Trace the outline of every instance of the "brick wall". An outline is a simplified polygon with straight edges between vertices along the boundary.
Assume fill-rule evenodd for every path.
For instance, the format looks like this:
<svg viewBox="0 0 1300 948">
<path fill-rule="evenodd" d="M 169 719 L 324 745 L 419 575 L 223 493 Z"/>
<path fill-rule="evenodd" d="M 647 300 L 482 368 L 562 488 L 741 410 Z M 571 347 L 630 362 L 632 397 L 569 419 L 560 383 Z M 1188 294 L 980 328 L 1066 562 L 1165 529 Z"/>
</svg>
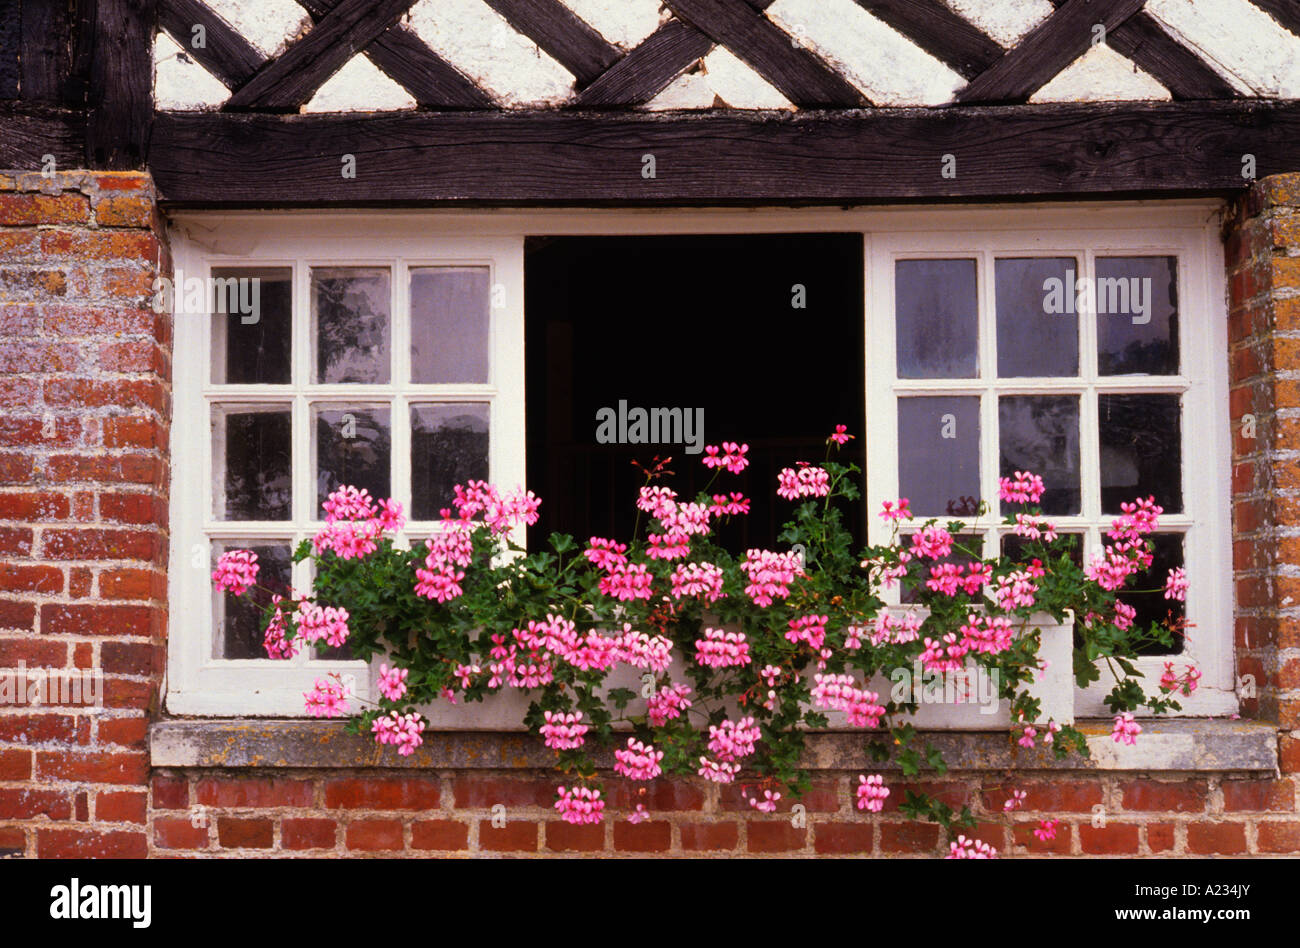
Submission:
<svg viewBox="0 0 1300 948">
<path fill-rule="evenodd" d="M 557 780 L 553 774 L 486 771 L 402 772 L 254 772 L 160 771 L 153 777 L 152 852 L 157 855 L 236 853 L 243 855 L 558 855 L 602 852 L 629 856 L 688 855 L 862 856 L 937 855 L 947 851 L 937 826 L 919 824 L 897 812 L 905 789 L 924 789 L 955 807 L 969 804 L 981 823 L 971 835 L 995 845 L 1001 855 L 1223 855 L 1300 853 L 1296 779 L 1120 774 L 1078 777 L 1026 772 L 1011 774 L 960 774 L 922 784 L 886 779 L 893 792 L 880 816 L 868 816 L 853 808 L 854 773 L 820 773 L 803 801 L 802 819 L 795 819 L 787 800 L 771 815 L 753 813 L 735 785 L 721 787 L 701 780 L 659 780 L 640 798 L 624 779 L 608 780 L 607 789 L 618 816 L 599 825 L 572 826 L 556 818 L 552 805 Z M 1009 786 L 1027 791 L 1026 804 L 1008 820 L 1001 809 Z M 1056 840 L 1040 842 L 1032 834 L 1041 819 L 1061 819 Z M 634 825 L 621 816 L 643 801 L 651 817 Z"/>
<path fill-rule="evenodd" d="M 868 817 L 852 807 L 856 771 L 819 771 L 800 826 L 793 823 L 788 805 L 770 816 L 749 811 L 735 787 L 663 779 L 647 790 L 648 821 L 634 826 L 621 817 L 635 802 L 624 780 L 607 781 L 615 817 L 596 827 L 572 827 L 557 820 L 551 807 L 556 777 L 528 767 L 388 769 L 304 767 L 150 767 L 147 731 L 157 709 L 165 657 L 170 321 L 148 307 L 154 277 L 169 274 L 170 264 L 147 175 L 74 173 L 0 176 L 0 675 L 4 669 L 99 669 L 105 677 L 105 708 L 0 705 L 0 854 L 36 856 L 274 854 L 545 854 L 549 853 L 890 855 L 942 853 L 938 829 L 913 823 L 897 812 L 906 784 L 887 777 L 894 793 L 884 814 Z M 1169 855 L 1300 853 L 1300 302 L 1300 175 L 1264 180 L 1233 207 L 1225 232 L 1230 295 L 1236 631 L 1239 665 L 1259 689 L 1243 710 L 1280 728 L 1280 774 L 964 770 L 931 785 L 954 807 L 969 803 L 982 823 L 975 835 L 1006 853 Z M 1026 806 L 1007 820 L 1000 808 L 1010 785 L 1030 792 Z M 1040 818 L 1062 819 L 1056 841 L 1040 842 L 1031 833 Z M 1242 424 L 1252 414 L 1253 439 Z"/>
<path fill-rule="evenodd" d="M 7 703 L 0 707 L 0 852 L 42 856 L 143 856 L 147 851 L 148 714 L 159 706 L 159 688 L 165 660 L 170 317 L 155 315 L 150 306 L 153 280 L 170 266 L 148 175 L 70 173 L 0 175 L 0 670 L 24 667 L 42 676 L 57 669 L 102 673 L 102 709 L 45 698 L 41 705 Z"/>
</svg>

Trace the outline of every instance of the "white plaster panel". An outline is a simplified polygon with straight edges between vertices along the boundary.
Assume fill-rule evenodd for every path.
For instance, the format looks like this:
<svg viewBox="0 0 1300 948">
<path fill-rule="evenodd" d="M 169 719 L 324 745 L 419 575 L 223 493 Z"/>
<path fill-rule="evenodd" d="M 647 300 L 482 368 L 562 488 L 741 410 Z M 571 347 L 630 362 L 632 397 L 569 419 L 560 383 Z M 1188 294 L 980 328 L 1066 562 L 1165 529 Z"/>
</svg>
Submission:
<svg viewBox="0 0 1300 948">
<path fill-rule="evenodd" d="M 408 24 L 427 45 L 508 107 L 555 105 L 572 95 L 574 80 L 572 74 L 520 33 L 481 0 L 420 0 L 410 11 Z"/>
<path fill-rule="evenodd" d="M 935 105 L 951 102 L 957 89 L 967 84 L 962 77 L 895 30 L 869 14 L 852 0 L 778 0 L 766 11 L 770 19 L 792 36 L 792 42 L 801 43 L 841 73 L 874 103 L 881 105 Z"/>
<path fill-rule="evenodd" d="M 154 51 L 154 99 L 156 109 L 184 111 L 219 108 L 231 94 L 226 86 L 193 59 L 166 33 L 159 32 L 155 38 Z"/>
<path fill-rule="evenodd" d="M 1246 0 L 1149 0 L 1146 8 L 1174 37 L 1197 52 L 1244 91 L 1271 97 L 1300 98 L 1300 37 L 1285 29 L 1258 7 Z"/>
<path fill-rule="evenodd" d="M 560 0 L 563 4 L 610 42 L 625 49 L 631 49 L 654 32 L 660 25 L 671 17 L 671 12 L 661 6 L 660 0 Z"/>
<path fill-rule="evenodd" d="M 675 109 L 701 109 L 713 107 L 716 96 L 727 108 L 753 110 L 794 109 L 792 103 L 758 73 L 723 46 L 717 46 L 702 60 L 703 68 L 694 72 L 683 74 L 646 105 L 651 110 Z"/>
<path fill-rule="evenodd" d="M 319 88 L 314 96 L 302 108 L 303 112 L 388 111 L 416 108 L 417 103 L 409 93 L 361 54 L 354 56 Z"/>
<path fill-rule="evenodd" d="M 203 0 L 203 2 L 267 57 L 278 55 L 290 41 L 310 29 L 311 21 L 305 9 L 294 0 Z"/>
<path fill-rule="evenodd" d="M 1095 44 L 1034 94 L 1030 99 L 1030 103 L 1119 100 L 1168 100 L 1172 98 L 1167 88 L 1131 61 L 1103 44 Z"/>
<path fill-rule="evenodd" d="M 1048 0 L 944 0 L 944 4 L 1004 47 L 1014 46 L 1035 27 L 1053 13 L 1055 9 Z"/>
</svg>

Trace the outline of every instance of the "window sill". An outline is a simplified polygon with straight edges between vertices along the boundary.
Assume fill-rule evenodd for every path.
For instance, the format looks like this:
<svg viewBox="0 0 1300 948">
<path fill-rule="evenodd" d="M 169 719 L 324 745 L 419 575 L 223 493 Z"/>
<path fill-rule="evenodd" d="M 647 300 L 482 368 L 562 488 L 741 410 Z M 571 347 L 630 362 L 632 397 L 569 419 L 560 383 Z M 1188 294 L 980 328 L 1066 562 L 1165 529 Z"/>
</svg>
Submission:
<svg viewBox="0 0 1300 948">
<path fill-rule="evenodd" d="M 174 719 L 155 722 L 150 730 L 151 762 L 154 767 L 195 768 L 235 768 L 548 769 L 555 757 L 536 736 L 525 732 L 439 731 L 426 734 L 423 746 L 407 758 L 362 736 L 346 734 L 342 722 L 289 720 L 204 720 Z M 1024 750 L 1010 741 L 1007 731 L 930 731 L 921 735 L 941 750 L 951 770 L 977 771 L 1014 769 L 1173 772 L 1276 772 L 1278 764 L 1277 728 L 1264 722 L 1218 719 L 1169 719 L 1147 723 L 1135 746 L 1122 746 L 1112 742 L 1110 719 L 1078 721 L 1077 727 L 1087 735 L 1091 759 L 1072 757 L 1060 762 L 1040 750 Z M 821 732 L 807 737 L 806 766 L 814 770 L 896 770 L 897 766 L 872 764 L 862 749 L 862 732 Z M 599 766 L 610 767 L 613 755 L 604 752 L 596 757 Z"/>
</svg>

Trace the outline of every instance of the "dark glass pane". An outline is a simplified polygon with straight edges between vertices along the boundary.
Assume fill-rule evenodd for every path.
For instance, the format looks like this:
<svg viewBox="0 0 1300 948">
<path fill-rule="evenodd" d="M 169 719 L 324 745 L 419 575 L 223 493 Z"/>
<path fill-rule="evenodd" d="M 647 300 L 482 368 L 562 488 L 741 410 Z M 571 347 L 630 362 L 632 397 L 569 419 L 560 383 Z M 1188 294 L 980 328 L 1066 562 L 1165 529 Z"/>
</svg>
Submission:
<svg viewBox="0 0 1300 948">
<path fill-rule="evenodd" d="M 979 454 L 980 448 L 979 416 L 980 399 L 972 396 L 902 397 L 898 402 L 899 496 L 908 497 L 912 511 L 920 517 L 974 516 L 980 499 Z"/>
<path fill-rule="evenodd" d="M 1143 374 L 1156 375 L 1177 375 L 1179 368 L 1178 334 L 1177 261 L 1175 257 L 1098 257 L 1096 261 L 1096 298 L 1099 375 Z"/>
<path fill-rule="evenodd" d="M 345 485 L 368 490 L 374 500 L 390 498 L 391 440 L 389 408 L 379 406 L 332 406 L 312 408 L 317 442 L 316 485 L 317 503 L 315 517 L 324 518 L 321 506 L 330 493 Z"/>
<path fill-rule="evenodd" d="M 412 381 L 418 383 L 486 383 L 488 379 L 488 353 L 490 286 L 489 268 L 484 267 L 471 268 L 413 268 L 410 275 L 411 348 Z"/>
<path fill-rule="evenodd" d="M 1079 396 L 1007 396 L 999 399 L 1000 477 L 1013 477 L 1016 471 L 1028 471 L 1041 476 L 1046 489 L 1038 505 L 1045 514 L 1060 515 L 1078 514 L 1081 508 L 1079 409 Z M 1003 512 L 1018 511 L 1019 505 L 1002 502 Z"/>
<path fill-rule="evenodd" d="M 248 549 L 257 555 L 258 574 L 257 584 L 265 589 L 254 587 L 238 597 L 228 592 L 214 595 L 214 620 L 213 657 L 219 659 L 244 659 L 267 658 L 264 646 L 263 609 L 269 605 L 273 592 L 290 600 L 291 568 L 290 546 L 287 541 L 245 541 L 227 540 L 213 542 L 212 557 L 213 569 L 222 553 L 229 550 Z"/>
<path fill-rule="evenodd" d="M 1121 503 L 1153 495 L 1157 503 L 1168 513 L 1182 512 L 1183 506 L 1181 484 L 1181 420 L 1179 395 L 1171 394 L 1099 395 L 1099 424 L 1102 510 L 1106 513 L 1121 513 Z"/>
<path fill-rule="evenodd" d="M 1129 577 L 1126 587 L 1154 592 L 1121 592 L 1117 598 L 1136 610 L 1135 628 L 1148 629 L 1152 623 L 1171 624 L 1174 628 L 1185 615 L 1185 602 L 1164 598 L 1164 589 L 1170 569 L 1184 567 L 1183 538 L 1182 534 L 1154 534 L 1149 537 L 1154 543 L 1153 563 L 1150 569 L 1143 573 Z M 1138 650 L 1145 655 L 1180 654 L 1183 650 L 1182 636 L 1176 633 L 1172 649 L 1154 645 Z"/>
<path fill-rule="evenodd" d="M 239 409 L 218 407 L 214 409 L 213 423 L 219 447 L 224 447 L 225 471 L 217 470 L 215 481 L 220 489 L 213 496 L 214 518 L 221 520 L 292 520 L 291 433 L 290 409 Z"/>
<path fill-rule="evenodd" d="M 1077 268 L 1074 258 L 1011 258 L 995 260 L 998 373 L 1000 377 L 1077 376 L 1079 363 L 1078 316 L 1074 306 L 1057 305 L 1073 298 Z"/>
<path fill-rule="evenodd" d="M 315 338 L 315 381 L 319 383 L 363 383 L 382 384 L 390 381 L 390 275 L 388 269 L 334 268 L 313 270 L 311 277 L 311 300 Z"/>
<path fill-rule="evenodd" d="M 418 520 L 436 519 L 440 509 L 451 506 L 454 485 L 472 479 L 487 480 L 489 475 L 489 406 L 481 404 L 446 404 L 411 406 L 412 484 L 412 518 Z"/>
<path fill-rule="evenodd" d="M 897 260 L 895 274 L 896 350 L 898 378 L 975 378 L 978 374 L 978 313 L 976 261 L 972 259 L 938 260 Z"/>
<path fill-rule="evenodd" d="M 292 313 L 292 270 L 288 268 L 212 268 L 213 296 L 211 301 L 213 350 L 212 378 L 215 384 L 288 384 L 291 380 Z M 177 293 L 184 293 L 184 287 L 177 286 Z"/>
</svg>

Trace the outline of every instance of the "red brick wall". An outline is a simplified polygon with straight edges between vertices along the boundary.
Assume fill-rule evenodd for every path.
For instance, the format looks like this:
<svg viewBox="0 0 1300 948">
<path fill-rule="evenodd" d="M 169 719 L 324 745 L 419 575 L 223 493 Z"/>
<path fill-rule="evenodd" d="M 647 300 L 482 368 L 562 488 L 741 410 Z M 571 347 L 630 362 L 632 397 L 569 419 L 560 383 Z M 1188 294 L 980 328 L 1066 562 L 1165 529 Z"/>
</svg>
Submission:
<svg viewBox="0 0 1300 948">
<path fill-rule="evenodd" d="M 0 852 L 42 856 L 143 856 L 147 851 L 148 714 L 159 706 L 159 689 L 165 658 L 170 317 L 155 315 L 150 306 L 153 280 L 170 266 L 148 175 L 72 173 L 0 175 L 0 669 L 98 669 L 103 675 L 103 709 L 45 704 L 0 706 Z"/>
<path fill-rule="evenodd" d="M 884 814 L 868 817 L 852 807 L 856 772 L 821 772 L 806 799 L 803 825 L 794 825 L 787 800 L 778 814 L 753 814 L 737 790 L 696 781 L 658 781 L 643 798 L 651 817 L 637 826 L 620 817 L 636 802 L 620 779 L 607 782 L 616 817 L 597 827 L 572 827 L 553 818 L 554 774 L 525 770 L 153 769 L 147 755 L 147 722 L 156 714 L 165 655 L 170 321 L 148 308 L 152 280 L 171 270 L 147 175 L 67 173 L 0 177 L 0 668 L 101 668 L 106 680 L 105 709 L 0 707 L 0 853 L 39 856 L 242 854 L 536 854 L 597 851 L 626 854 L 935 854 L 944 851 L 937 828 L 908 821 L 896 810 L 906 784 L 886 778 L 894 793 Z M 931 785 L 951 805 L 969 804 L 982 822 L 976 834 L 1005 853 L 1176 855 L 1300 852 L 1300 457 L 1300 175 L 1262 181 L 1234 208 L 1224 236 L 1231 287 L 1231 422 L 1234 426 L 1234 560 L 1239 664 L 1259 688 L 1244 710 L 1281 728 L 1282 775 L 1001 772 L 957 773 Z M 1000 807 L 1010 785 L 1030 792 L 1026 806 L 1007 821 Z M 1045 817 L 1063 820 L 1056 841 L 1039 842 L 1031 831 Z M 1246 413 L 1255 415 L 1256 438 L 1242 437 Z M 504 807 L 505 826 L 492 826 L 495 805 Z"/>
</svg>

